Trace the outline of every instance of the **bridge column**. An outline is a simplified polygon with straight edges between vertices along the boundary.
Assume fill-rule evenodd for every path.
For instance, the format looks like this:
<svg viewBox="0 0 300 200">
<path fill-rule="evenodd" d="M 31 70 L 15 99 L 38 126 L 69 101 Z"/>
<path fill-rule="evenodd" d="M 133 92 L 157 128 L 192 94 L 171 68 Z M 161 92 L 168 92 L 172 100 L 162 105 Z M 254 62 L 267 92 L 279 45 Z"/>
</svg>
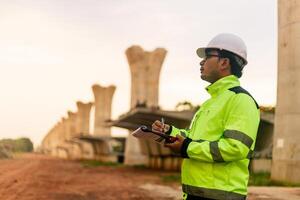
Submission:
<svg viewBox="0 0 300 200">
<path fill-rule="evenodd" d="M 116 87 L 115 86 L 103 87 L 99 85 L 93 85 L 92 88 L 95 100 L 95 104 L 94 102 L 95 108 L 94 129 L 94 135 L 99 136 L 105 136 L 110 137 L 111 135 L 111 128 L 105 126 L 106 121 L 111 119 L 111 108 L 113 95 L 115 91 Z"/>
<path fill-rule="evenodd" d="M 300 175 L 299 171 L 300 167 L 300 122 L 300 78 L 300 61 L 299 57 L 300 53 L 300 1 L 294 0 L 278 0 L 278 12 L 279 16 L 278 35 L 278 75 L 277 102 L 275 116 L 275 132 L 273 146 L 273 155 L 271 177 L 274 180 L 296 183 L 300 183 Z"/>
<path fill-rule="evenodd" d="M 79 101 L 75 104 L 77 104 L 77 108 L 78 110 L 76 120 L 76 134 L 82 135 L 86 135 L 90 134 L 89 130 L 90 114 L 91 106 L 94 104 L 90 103 L 83 103 Z"/>
<path fill-rule="evenodd" d="M 158 108 L 158 97 L 159 77 L 161 69 L 164 59 L 166 55 L 166 50 L 162 48 L 158 48 L 151 52 L 145 51 L 139 46 L 132 46 L 126 50 L 126 54 L 128 61 L 131 73 L 131 108 L 135 108 L 137 106 L 141 106 L 154 108 Z M 125 164 L 131 165 L 140 164 L 147 164 L 147 156 L 143 155 L 141 151 L 140 145 L 138 140 L 129 134 L 129 135 L 126 141 L 125 156 Z"/>
</svg>

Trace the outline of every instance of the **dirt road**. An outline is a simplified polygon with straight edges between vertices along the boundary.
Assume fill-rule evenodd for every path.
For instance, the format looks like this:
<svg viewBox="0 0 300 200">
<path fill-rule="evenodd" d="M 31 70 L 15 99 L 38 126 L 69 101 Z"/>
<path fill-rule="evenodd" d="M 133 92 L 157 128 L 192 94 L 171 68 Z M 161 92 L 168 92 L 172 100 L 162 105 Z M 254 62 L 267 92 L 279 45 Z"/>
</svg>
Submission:
<svg viewBox="0 0 300 200">
<path fill-rule="evenodd" d="M 181 198 L 180 184 L 177 182 L 166 182 L 160 177 L 167 177 L 175 173 L 156 171 L 147 169 L 121 166 L 109 166 L 87 167 L 79 162 L 63 160 L 36 154 L 23 155 L 11 160 L 0 160 L 0 200 L 98 200 L 102 199 L 109 200 L 119 199 L 148 200 L 175 200 Z M 300 200 L 300 188 L 280 188 L 258 187 L 249 187 L 250 194 L 248 200 L 261 200 L 265 199 L 272 200 L 286 199 L 293 200 Z"/>
<path fill-rule="evenodd" d="M 84 167 L 80 162 L 68 161 L 40 155 L 28 154 L 12 160 L 0 160 L 0 199 L 3 200 L 93 200 L 104 199 L 108 200 L 113 199 L 143 199 L 147 200 L 154 199 L 175 199 L 167 193 L 162 197 L 159 197 L 146 189 L 141 189 L 150 185 L 160 185 L 163 183 L 160 176 L 167 175 L 167 173 L 138 168 L 109 166 L 89 167 Z M 176 188 L 180 187 L 173 184 L 168 187 L 172 192 L 172 188 Z"/>
</svg>

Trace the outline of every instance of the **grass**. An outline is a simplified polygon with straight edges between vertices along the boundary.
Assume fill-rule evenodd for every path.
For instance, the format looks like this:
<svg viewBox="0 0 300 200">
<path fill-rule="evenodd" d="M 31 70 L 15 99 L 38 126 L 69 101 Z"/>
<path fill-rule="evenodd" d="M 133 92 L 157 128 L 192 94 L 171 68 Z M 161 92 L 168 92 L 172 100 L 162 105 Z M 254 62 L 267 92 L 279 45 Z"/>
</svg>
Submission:
<svg viewBox="0 0 300 200">
<path fill-rule="evenodd" d="M 82 167 L 95 167 L 104 166 L 117 167 L 122 166 L 122 164 L 115 162 L 103 162 L 95 160 L 80 160 L 82 161 L 78 161 L 84 166 Z"/>
<path fill-rule="evenodd" d="M 263 172 L 261 173 L 252 173 L 251 172 L 249 181 L 248 185 L 253 186 L 270 186 L 271 182 L 270 177 L 270 173 L 267 173 Z"/>
<path fill-rule="evenodd" d="M 146 165 L 140 164 L 136 164 L 138 165 L 134 165 L 131 167 L 138 169 L 149 169 Z"/>
<path fill-rule="evenodd" d="M 180 173 L 178 173 L 176 174 L 166 175 L 160 176 L 162 181 L 165 182 L 169 182 L 167 183 L 174 182 L 180 183 L 181 181 L 181 177 Z"/>
<path fill-rule="evenodd" d="M 277 181 L 271 180 L 271 176 L 270 173 L 262 172 L 260 173 L 251 173 L 250 175 L 249 184 L 247 185 L 252 186 L 274 186 L 291 187 L 299 187 L 300 185 L 300 183 L 292 183 L 281 181 Z"/>
</svg>

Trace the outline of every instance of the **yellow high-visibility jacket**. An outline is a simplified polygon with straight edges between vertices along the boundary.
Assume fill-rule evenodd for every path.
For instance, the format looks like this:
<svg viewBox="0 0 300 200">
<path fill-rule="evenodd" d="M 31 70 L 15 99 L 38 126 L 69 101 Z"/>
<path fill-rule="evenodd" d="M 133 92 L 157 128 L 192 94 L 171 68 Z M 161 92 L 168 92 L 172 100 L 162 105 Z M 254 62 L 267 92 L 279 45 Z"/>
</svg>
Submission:
<svg viewBox="0 0 300 200">
<path fill-rule="evenodd" d="M 215 199 L 230 200 L 238 200 L 245 199 L 247 195 L 247 187 L 249 176 L 248 166 L 251 155 L 254 149 L 256 137 L 260 119 L 260 114 L 258 105 L 251 95 L 241 87 L 238 79 L 234 74 L 220 79 L 206 88 L 211 98 L 204 103 L 196 113 L 188 130 L 175 128 L 173 125 L 168 132 L 173 136 L 180 134 L 186 137 L 181 150 L 181 154 L 184 159 L 182 165 L 182 189 L 185 194 Z"/>
</svg>

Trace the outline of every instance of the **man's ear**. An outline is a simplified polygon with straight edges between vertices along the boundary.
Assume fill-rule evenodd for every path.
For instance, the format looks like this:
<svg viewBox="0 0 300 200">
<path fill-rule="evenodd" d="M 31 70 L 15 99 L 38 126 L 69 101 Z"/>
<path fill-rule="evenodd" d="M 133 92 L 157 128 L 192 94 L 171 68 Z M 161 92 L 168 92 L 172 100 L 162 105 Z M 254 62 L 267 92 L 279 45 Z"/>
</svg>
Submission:
<svg viewBox="0 0 300 200">
<path fill-rule="evenodd" d="M 223 58 L 219 61 L 221 61 L 221 70 L 222 70 L 226 71 L 224 70 L 230 70 L 231 66 L 230 65 L 230 60 L 227 58 Z"/>
</svg>

